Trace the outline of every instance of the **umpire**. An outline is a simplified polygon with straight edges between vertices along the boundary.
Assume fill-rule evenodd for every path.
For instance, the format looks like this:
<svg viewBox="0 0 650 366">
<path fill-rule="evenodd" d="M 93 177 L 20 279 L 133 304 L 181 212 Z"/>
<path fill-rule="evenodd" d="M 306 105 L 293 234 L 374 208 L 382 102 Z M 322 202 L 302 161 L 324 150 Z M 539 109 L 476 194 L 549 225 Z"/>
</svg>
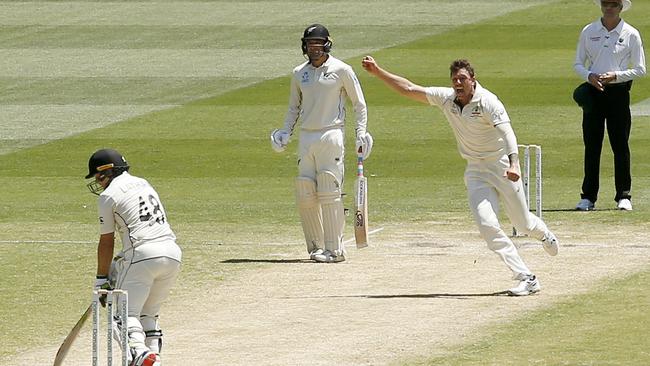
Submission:
<svg viewBox="0 0 650 366">
<path fill-rule="evenodd" d="M 584 175 L 581 198 L 575 210 L 587 211 L 595 209 L 599 187 L 599 171 L 604 132 L 606 127 L 614 157 L 615 181 L 617 208 L 621 210 L 632 210 L 630 191 L 631 185 L 629 137 L 631 129 L 630 96 L 632 81 L 646 74 L 645 57 L 640 32 L 620 18 L 620 13 L 629 9 L 632 5 L 630 0 L 593 0 L 600 7 L 603 15 L 600 19 L 584 27 L 579 39 L 574 66 L 575 71 L 587 82 L 578 87 L 574 94 L 574 98 L 583 109 L 583 120 L 582 125 L 585 150 L 584 163 Z"/>
</svg>

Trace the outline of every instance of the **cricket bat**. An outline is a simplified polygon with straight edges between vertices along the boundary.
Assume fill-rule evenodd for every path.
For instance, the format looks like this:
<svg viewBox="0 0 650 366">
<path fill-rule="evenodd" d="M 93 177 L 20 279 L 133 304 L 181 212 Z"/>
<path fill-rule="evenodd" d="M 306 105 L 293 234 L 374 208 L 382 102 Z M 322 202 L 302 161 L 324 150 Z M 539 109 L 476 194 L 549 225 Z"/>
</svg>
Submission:
<svg viewBox="0 0 650 366">
<path fill-rule="evenodd" d="M 355 204 L 355 223 L 354 227 L 356 244 L 357 248 L 363 248 L 368 246 L 368 228 L 367 205 L 367 179 L 364 175 L 363 166 L 363 158 L 362 147 L 359 147 L 357 154 L 357 174 Z"/>
<path fill-rule="evenodd" d="M 89 316 L 91 312 L 91 306 L 89 306 L 75 325 L 64 340 L 57 352 L 54 362 L 54 366 L 58 366 L 62 365 L 65 358 L 73 343 L 77 337 L 82 327 Z"/>
</svg>

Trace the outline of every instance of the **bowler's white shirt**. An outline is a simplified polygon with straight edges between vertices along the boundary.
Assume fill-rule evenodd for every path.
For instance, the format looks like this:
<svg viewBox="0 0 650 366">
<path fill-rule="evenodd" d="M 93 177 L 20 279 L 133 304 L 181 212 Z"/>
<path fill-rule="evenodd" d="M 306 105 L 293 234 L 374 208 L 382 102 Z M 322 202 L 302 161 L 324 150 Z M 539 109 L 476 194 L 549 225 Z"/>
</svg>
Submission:
<svg viewBox="0 0 650 366">
<path fill-rule="evenodd" d="M 443 87 L 432 87 L 426 88 L 427 98 L 430 104 L 440 107 L 452 128 L 457 141 L 457 146 L 461 157 L 469 161 L 492 160 L 498 160 L 506 154 L 506 147 L 504 139 L 500 136 L 495 126 L 502 123 L 510 123 L 509 117 L 502 103 L 494 94 L 483 88 L 476 82 L 475 92 L 471 101 L 461 109 L 454 101 L 456 96 L 453 88 Z"/>
<path fill-rule="evenodd" d="M 622 20 L 611 32 L 607 30 L 599 19 L 583 28 L 579 39 L 574 66 L 575 71 L 581 76 L 583 80 L 587 80 L 590 73 L 602 74 L 611 71 L 616 72 L 616 80 L 611 83 L 620 83 L 643 77 L 646 73 L 645 55 L 639 31 Z"/>
<path fill-rule="evenodd" d="M 294 68 L 291 83 L 289 105 L 284 124 L 287 131 L 293 131 L 299 117 L 301 118 L 301 129 L 308 131 L 318 131 L 344 127 L 346 97 L 350 98 L 356 117 L 356 129 L 362 129 L 365 133 L 367 124 L 367 108 L 360 84 L 353 70 L 350 66 L 330 55 L 320 67 L 315 67 L 306 62 Z"/>
<path fill-rule="evenodd" d="M 168 222 L 164 208 L 157 193 L 147 181 L 125 172 L 113 179 L 107 188 L 99 195 L 98 208 L 100 227 L 100 234 L 106 234 L 118 231 L 121 238 L 125 258 L 135 261 L 155 257 L 168 257 L 181 261 L 181 251 L 175 243 L 176 238 Z"/>
</svg>

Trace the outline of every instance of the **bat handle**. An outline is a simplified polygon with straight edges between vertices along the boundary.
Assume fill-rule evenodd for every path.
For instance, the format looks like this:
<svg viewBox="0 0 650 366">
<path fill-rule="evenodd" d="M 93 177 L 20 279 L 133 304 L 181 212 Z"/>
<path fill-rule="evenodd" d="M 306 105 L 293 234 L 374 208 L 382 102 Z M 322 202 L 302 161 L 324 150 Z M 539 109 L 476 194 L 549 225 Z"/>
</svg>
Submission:
<svg viewBox="0 0 650 366">
<path fill-rule="evenodd" d="M 363 154 L 361 145 L 358 149 L 357 154 L 357 176 L 359 177 L 363 177 L 364 172 L 363 171 Z"/>
</svg>

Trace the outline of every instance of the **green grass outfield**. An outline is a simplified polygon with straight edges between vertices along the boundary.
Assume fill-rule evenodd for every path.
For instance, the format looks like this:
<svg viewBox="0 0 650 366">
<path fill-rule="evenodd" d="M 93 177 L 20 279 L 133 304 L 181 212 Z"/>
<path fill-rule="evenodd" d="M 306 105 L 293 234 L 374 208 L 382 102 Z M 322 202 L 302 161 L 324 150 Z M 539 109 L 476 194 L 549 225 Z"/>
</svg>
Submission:
<svg viewBox="0 0 650 366">
<path fill-rule="evenodd" d="M 135 175 L 146 177 L 157 187 L 185 252 L 184 270 L 177 292 L 191 286 L 213 286 L 224 278 L 236 276 L 239 266 L 222 266 L 219 261 L 228 256 L 264 254 L 263 242 L 269 238 L 302 245 L 292 190 L 295 173 L 295 140 L 286 154 L 273 154 L 268 139 L 269 130 L 279 127 L 287 107 L 289 71 L 301 61 L 298 39 L 306 23 L 318 20 L 329 26 L 335 38 L 335 55 L 344 57 L 357 70 L 369 105 L 369 128 L 377 142 L 365 170 L 372 179 L 372 217 L 376 224 L 417 222 L 467 213 L 462 176 L 464 163 L 458 156 L 451 131 L 439 111 L 401 99 L 360 70 L 360 56 L 370 51 L 380 64 L 423 85 L 448 85 L 448 62 L 462 56 L 474 61 L 480 83 L 501 97 L 508 110 L 520 143 L 542 144 L 544 151 L 544 218 L 558 227 L 615 222 L 622 229 L 647 223 L 650 218 L 650 117 L 635 117 L 631 136 L 634 212 L 624 213 L 603 210 L 585 215 L 565 212 L 579 200 L 582 165 L 580 114 L 570 95 L 579 81 L 571 69 L 579 30 L 599 15 L 592 1 L 474 1 L 378 1 L 354 8 L 359 16 L 327 13 L 323 5 L 288 2 L 159 2 L 159 13 L 147 11 L 147 3 L 45 2 L 0 2 L 0 38 L 6 54 L 0 62 L 0 103 L 7 112 L 0 116 L 0 323 L 0 360 L 65 336 L 80 314 L 70 310 L 84 307 L 93 278 L 96 234 L 95 199 L 84 188 L 87 158 L 96 149 L 110 145 L 126 154 Z M 648 276 L 646 272 L 596 287 L 593 291 L 486 333 L 486 339 L 451 352 L 450 358 L 422 361 L 428 364 L 643 364 L 649 345 L 637 325 L 650 323 L 650 316 L 638 308 L 648 302 Z M 607 146 L 603 150 L 600 208 L 613 208 L 612 156 Z M 638 0 L 624 17 L 647 37 L 650 33 L 650 4 Z M 650 98 L 650 82 L 647 78 L 634 84 L 633 103 Z M 240 16 L 246 5 L 265 12 L 266 18 Z M 323 19 L 311 19 L 309 5 L 321 10 Z M 354 171 L 354 156 L 347 156 L 348 173 Z M 120 17 L 120 7 L 128 8 L 129 17 Z M 522 359 L 507 358 L 526 349 Z M 351 192 L 350 173 L 344 187 Z M 509 9 L 515 12 L 494 18 Z M 28 125 L 37 133 L 24 132 Z M 563 314 L 551 319 L 546 314 Z"/>
</svg>

